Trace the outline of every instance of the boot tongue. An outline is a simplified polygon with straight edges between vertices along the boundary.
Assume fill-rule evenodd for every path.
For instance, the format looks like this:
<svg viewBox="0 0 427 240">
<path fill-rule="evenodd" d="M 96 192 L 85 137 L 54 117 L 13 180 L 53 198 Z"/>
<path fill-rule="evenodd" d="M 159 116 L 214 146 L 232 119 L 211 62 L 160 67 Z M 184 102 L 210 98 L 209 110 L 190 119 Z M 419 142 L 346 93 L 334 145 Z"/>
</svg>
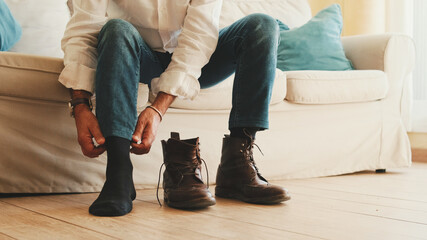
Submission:
<svg viewBox="0 0 427 240">
<path fill-rule="evenodd" d="M 198 137 L 196 138 L 183 140 L 181 141 L 190 145 L 198 146 L 199 144 L 199 139 Z"/>
<path fill-rule="evenodd" d="M 172 138 L 170 138 L 167 142 L 168 146 L 173 148 L 175 150 L 188 151 L 196 148 L 199 144 L 199 138 L 188 139 L 184 140 L 180 140 Z"/>
<path fill-rule="evenodd" d="M 203 183 L 200 171 L 201 162 L 197 156 L 198 152 L 199 144 L 199 138 L 188 139 L 184 140 L 179 140 L 172 138 L 168 140 L 168 146 L 169 154 L 174 157 L 168 158 L 168 163 L 173 165 L 181 174 L 183 174 L 179 184 L 189 185 L 193 184 L 195 179 L 198 183 Z"/>
<path fill-rule="evenodd" d="M 174 162 L 179 164 L 186 165 L 192 164 L 195 165 L 199 164 L 198 158 L 197 157 L 199 141 L 199 138 L 190 139 L 184 140 L 179 140 L 171 138 L 172 139 L 169 139 L 167 144 L 168 146 L 168 151 L 171 157 L 168 158 L 168 162 Z"/>
</svg>

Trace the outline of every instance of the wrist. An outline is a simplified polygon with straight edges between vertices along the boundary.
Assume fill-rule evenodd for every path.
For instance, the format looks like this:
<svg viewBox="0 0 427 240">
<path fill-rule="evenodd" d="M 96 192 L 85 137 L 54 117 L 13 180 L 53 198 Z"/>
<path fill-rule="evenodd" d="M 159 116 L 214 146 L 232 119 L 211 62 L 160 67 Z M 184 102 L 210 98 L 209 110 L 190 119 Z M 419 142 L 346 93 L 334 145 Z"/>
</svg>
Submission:
<svg viewBox="0 0 427 240">
<path fill-rule="evenodd" d="M 84 110 L 87 110 L 92 111 L 93 107 L 92 108 L 92 103 L 90 98 L 86 98 L 82 97 L 84 98 L 74 98 L 70 100 L 68 104 L 69 104 L 70 112 L 70 116 L 74 117 L 76 112 L 80 112 Z"/>
<path fill-rule="evenodd" d="M 152 104 L 151 106 L 155 107 L 156 109 L 160 111 L 161 115 L 164 115 L 169 107 L 173 102 L 175 100 L 176 96 L 163 92 L 159 92 Z"/>
<path fill-rule="evenodd" d="M 75 106 L 74 109 L 74 115 L 77 115 L 82 112 L 87 111 L 91 111 L 91 110 L 88 105 L 84 104 L 79 104 Z"/>
<path fill-rule="evenodd" d="M 85 98 L 90 99 L 92 95 L 90 92 L 83 90 L 75 90 L 71 89 L 71 98 L 74 99 L 81 98 Z"/>
<path fill-rule="evenodd" d="M 147 106 L 146 109 L 148 109 L 148 108 L 156 112 L 156 113 L 159 117 L 161 122 L 163 118 L 163 114 L 159 111 L 161 110 L 159 110 L 155 107 L 152 105 L 151 106 Z"/>
</svg>

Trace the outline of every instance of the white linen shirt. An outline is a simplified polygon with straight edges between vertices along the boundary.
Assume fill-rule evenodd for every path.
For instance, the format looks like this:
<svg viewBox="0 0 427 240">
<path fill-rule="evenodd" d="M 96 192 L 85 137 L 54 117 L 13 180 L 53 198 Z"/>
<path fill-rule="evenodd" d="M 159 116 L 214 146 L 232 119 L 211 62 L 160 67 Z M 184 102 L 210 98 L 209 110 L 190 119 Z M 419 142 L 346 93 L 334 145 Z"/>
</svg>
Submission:
<svg viewBox="0 0 427 240">
<path fill-rule="evenodd" d="M 155 96 L 160 91 L 186 99 L 194 99 L 200 91 L 200 86 L 198 79 L 201 74 L 201 70 L 208 62 L 217 45 L 219 28 L 219 18 L 222 4 L 222 0 L 73 0 L 73 14 L 67 26 L 62 42 L 62 48 L 64 52 L 64 68 L 58 80 L 65 86 L 77 90 L 84 90 L 94 93 L 95 74 L 97 63 L 97 37 L 102 27 L 109 19 L 118 18 L 126 20 L 132 24 L 151 48 L 157 51 L 173 53 L 171 62 L 167 68 L 158 78 L 154 78 L 151 83 L 151 90 Z"/>
</svg>

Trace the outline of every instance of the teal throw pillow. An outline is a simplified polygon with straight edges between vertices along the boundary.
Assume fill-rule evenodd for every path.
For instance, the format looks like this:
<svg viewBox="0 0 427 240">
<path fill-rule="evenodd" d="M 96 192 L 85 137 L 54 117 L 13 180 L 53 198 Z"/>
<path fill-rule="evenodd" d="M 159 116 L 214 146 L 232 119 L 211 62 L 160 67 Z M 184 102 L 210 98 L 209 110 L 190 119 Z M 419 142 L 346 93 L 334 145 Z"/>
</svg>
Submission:
<svg viewBox="0 0 427 240">
<path fill-rule="evenodd" d="M 20 26 L 18 22 L 15 20 L 10 11 L 4 0 L 0 0 L 0 51 L 6 51 L 10 49 L 20 38 L 22 34 L 22 31 Z"/>
<path fill-rule="evenodd" d="M 277 18 L 276 21 L 277 22 L 279 27 L 279 31 L 283 31 L 290 30 L 288 26 L 279 20 Z"/>
<path fill-rule="evenodd" d="M 338 4 L 334 4 L 319 12 L 319 13 L 303 26 L 289 30 L 284 30 L 280 29 L 280 42 L 278 48 L 278 56 L 277 67 L 283 71 L 304 70 L 330 70 L 334 71 L 353 70 L 352 64 L 346 57 L 342 46 L 341 37 L 341 33 L 343 24 L 342 20 L 341 9 Z"/>
</svg>

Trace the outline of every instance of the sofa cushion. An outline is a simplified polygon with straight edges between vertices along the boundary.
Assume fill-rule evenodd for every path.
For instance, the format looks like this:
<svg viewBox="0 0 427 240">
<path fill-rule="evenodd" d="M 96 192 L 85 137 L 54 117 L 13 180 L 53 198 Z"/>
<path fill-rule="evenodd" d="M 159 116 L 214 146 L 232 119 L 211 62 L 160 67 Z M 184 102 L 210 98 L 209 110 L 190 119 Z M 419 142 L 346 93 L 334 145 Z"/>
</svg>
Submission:
<svg viewBox="0 0 427 240">
<path fill-rule="evenodd" d="M 212 87 L 200 90 L 200 92 L 197 97 L 193 100 L 186 100 L 177 98 L 171 105 L 172 108 L 188 109 L 197 110 L 218 110 L 231 109 L 232 105 L 232 91 L 234 79 L 234 74 L 222 82 Z M 280 70 L 276 68 L 276 76 L 273 88 L 270 104 L 275 104 L 283 101 L 286 95 L 286 75 Z M 150 102 L 154 101 L 154 95 L 150 93 Z"/>
<path fill-rule="evenodd" d="M 386 74 L 382 71 L 374 70 L 356 70 L 352 71 L 289 71 L 285 72 L 287 76 L 287 91 L 286 100 L 294 103 L 307 104 L 334 104 L 339 103 L 362 102 L 373 101 L 385 98 L 388 91 L 388 83 Z"/>
<path fill-rule="evenodd" d="M 342 21 L 341 9 L 338 4 L 334 4 L 329 7 L 322 10 L 312 19 L 307 23 L 300 27 L 289 30 L 280 30 L 280 43 L 278 47 L 278 58 L 277 67 L 283 71 L 302 70 L 353 70 L 351 62 L 346 58 L 340 37 L 343 24 Z"/>
<path fill-rule="evenodd" d="M 62 59 L 58 58 L 46 57 L 8 52 L 0 52 L 0 96 L 20 97 L 21 98 L 43 100 L 62 102 L 67 102 L 70 98 L 69 91 L 57 80 L 59 75 L 64 67 Z M 138 107 L 144 106 L 148 100 L 148 86 L 145 84 L 140 84 L 138 95 Z"/>
</svg>

